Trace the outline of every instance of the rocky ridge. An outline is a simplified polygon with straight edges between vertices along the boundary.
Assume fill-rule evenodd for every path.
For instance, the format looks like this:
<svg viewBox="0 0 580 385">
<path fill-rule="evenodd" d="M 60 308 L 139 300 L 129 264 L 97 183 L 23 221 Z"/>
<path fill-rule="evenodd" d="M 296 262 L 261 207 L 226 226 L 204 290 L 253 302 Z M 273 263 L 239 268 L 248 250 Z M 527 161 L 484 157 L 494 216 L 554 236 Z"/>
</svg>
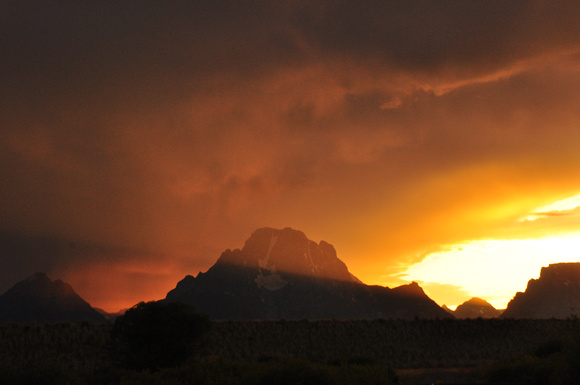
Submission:
<svg viewBox="0 0 580 385">
<path fill-rule="evenodd" d="M 188 303 L 215 319 L 312 319 L 333 318 L 344 319 L 367 318 L 451 318 L 451 316 L 430 299 L 416 283 L 393 288 L 365 285 L 350 273 L 346 265 L 337 256 L 333 246 L 323 241 L 317 243 L 308 239 L 304 233 L 290 228 L 281 229 L 264 228 L 255 231 L 247 241 L 242 249 L 226 250 L 209 270 L 196 276 L 186 276 L 166 297 L 165 301 L 180 301 Z"/>
</svg>

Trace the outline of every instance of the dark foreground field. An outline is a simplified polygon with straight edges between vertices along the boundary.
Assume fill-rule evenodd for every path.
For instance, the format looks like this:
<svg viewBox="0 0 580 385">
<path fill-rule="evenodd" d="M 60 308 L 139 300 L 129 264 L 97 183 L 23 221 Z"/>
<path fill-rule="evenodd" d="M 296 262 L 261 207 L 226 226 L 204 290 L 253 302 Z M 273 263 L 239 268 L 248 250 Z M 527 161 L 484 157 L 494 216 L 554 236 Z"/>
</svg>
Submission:
<svg viewBox="0 0 580 385">
<path fill-rule="evenodd" d="M 370 320 L 348 321 L 327 320 L 311 321 L 235 321 L 213 322 L 212 328 L 199 343 L 196 354 L 183 366 L 151 372 L 139 372 L 117 367 L 111 358 L 110 324 L 64 323 L 41 325 L 26 325 L 10 324 L 0 325 L 0 376 L 3 384 L 199 384 L 236 384 L 255 383 L 282 384 L 309 383 L 324 384 L 385 383 L 425 383 L 442 380 L 448 383 L 467 382 L 564 383 L 570 374 L 566 363 L 579 359 L 578 349 L 573 349 L 578 332 L 578 320 L 479 320 Z"/>
</svg>

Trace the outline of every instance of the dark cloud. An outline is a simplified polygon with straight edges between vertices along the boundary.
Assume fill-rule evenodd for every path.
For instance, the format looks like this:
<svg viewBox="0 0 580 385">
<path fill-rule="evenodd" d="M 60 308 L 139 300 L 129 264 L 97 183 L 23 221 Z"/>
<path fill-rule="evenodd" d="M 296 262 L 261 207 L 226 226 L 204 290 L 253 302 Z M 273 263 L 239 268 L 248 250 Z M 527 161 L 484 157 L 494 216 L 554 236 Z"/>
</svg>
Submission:
<svg viewBox="0 0 580 385">
<path fill-rule="evenodd" d="M 239 247 L 255 227 L 292 226 L 333 243 L 346 262 L 376 279 L 385 263 L 408 263 L 416 252 L 477 233 L 491 223 L 456 214 L 474 206 L 485 208 L 534 192 L 544 197 L 580 188 L 571 176 L 580 164 L 577 154 L 579 25 L 580 7 L 577 2 L 513 1 L 507 3 L 477 1 L 343 2 L 189 1 L 60 2 L 4 1 L 0 6 L 0 155 L 0 229 L 9 247 L 2 250 L 4 286 L 38 270 L 65 271 L 98 302 L 103 284 L 89 278 L 92 267 L 113 280 L 126 279 L 139 286 L 146 275 L 160 281 L 146 292 L 153 295 L 186 274 L 207 268 L 223 249 Z M 160 260 L 169 270 L 158 276 L 151 265 Z M 476 187 L 486 185 L 487 195 Z"/>
<path fill-rule="evenodd" d="M 296 18 L 299 29 L 304 31 L 313 45 L 323 52 L 338 58 L 350 58 L 359 64 L 373 64 L 380 68 L 387 69 L 391 67 L 414 73 L 418 71 L 427 74 L 453 76 L 449 71 L 459 71 L 455 76 L 464 76 L 492 72 L 523 58 L 535 55 L 548 49 L 556 49 L 576 44 L 579 30 L 575 17 L 579 11 L 579 6 L 573 2 L 525 1 L 513 1 L 506 4 L 481 1 L 464 2 L 458 1 L 413 1 L 403 3 L 376 1 L 367 2 L 346 1 L 342 2 L 328 2 L 316 12 L 305 6 Z"/>
</svg>

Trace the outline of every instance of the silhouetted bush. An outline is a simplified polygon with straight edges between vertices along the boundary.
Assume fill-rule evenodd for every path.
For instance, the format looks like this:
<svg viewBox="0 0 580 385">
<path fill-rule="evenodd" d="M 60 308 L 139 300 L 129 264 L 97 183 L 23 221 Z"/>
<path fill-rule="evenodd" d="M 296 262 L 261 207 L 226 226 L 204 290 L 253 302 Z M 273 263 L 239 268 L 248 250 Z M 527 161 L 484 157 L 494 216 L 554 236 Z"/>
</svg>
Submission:
<svg viewBox="0 0 580 385">
<path fill-rule="evenodd" d="M 197 313 L 193 307 L 182 303 L 141 302 L 116 320 L 111 331 L 112 355 L 114 362 L 121 367 L 138 370 L 148 369 L 153 370 L 181 365 L 194 351 L 197 343 L 205 332 L 209 330 L 211 324 L 208 317 Z"/>
</svg>

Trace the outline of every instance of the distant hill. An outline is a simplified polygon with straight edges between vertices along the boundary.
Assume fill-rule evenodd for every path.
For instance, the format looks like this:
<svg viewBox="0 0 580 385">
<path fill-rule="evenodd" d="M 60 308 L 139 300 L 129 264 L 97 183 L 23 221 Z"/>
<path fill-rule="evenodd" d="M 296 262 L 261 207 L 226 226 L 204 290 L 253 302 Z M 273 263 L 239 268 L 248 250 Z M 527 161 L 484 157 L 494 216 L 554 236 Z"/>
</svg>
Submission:
<svg viewBox="0 0 580 385">
<path fill-rule="evenodd" d="M 518 292 L 515 296 L 508 304 L 507 308 L 502 315 L 502 318 L 533 318 L 537 319 L 548 318 L 567 318 L 571 316 L 580 314 L 580 263 L 560 263 L 556 264 L 551 264 L 547 267 L 542 267 L 539 279 L 529 279 L 525 292 Z"/>
<path fill-rule="evenodd" d="M 254 232 L 241 250 L 226 250 L 206 273 L 199 273 L 196 278 L 188 274 L 166 297 L 165 301 L 182 301 L 193 305 L 201 312 L 208 314 L 214 319 L 319 319 L 330 318 L 345 319 L 386 317 L 397 318 L 448 318 L 452 317 L 427 296 L 421 288 L 415 283 L 391 289 L 386 287 L 365 285 L 348 271 L 347 267 L 337 256 L 333 246 L 323 241 L 318 244 L 308 239 L 304 233 L 289 228 L 281 229 L 263 228 Z"/>
<path fill-rule="evenodd" d="M 495 318 L 500 316 L 501 311 L 496 309 L 488 302 L 480 298 L 474 297 L 458 306 L 454 312 L 443 304 L 443 308 L 455 316 L 455 318 L 461 319 L 482 318 Z"/>
<path fill-rule="evenodd" d="M 51 281 L 45 273 L 37 273 L 16 284 L 0 297 L 0 323 L 11 322 L 19 322 L 26 323 L 35 322 L 42 323 L 46 322 L 75 321 L 86 320 L 96 322 L 104 322 L 105 318 L 94 309 L 76 293 L 70 285 L 60 280 Z"/>
</svg>

